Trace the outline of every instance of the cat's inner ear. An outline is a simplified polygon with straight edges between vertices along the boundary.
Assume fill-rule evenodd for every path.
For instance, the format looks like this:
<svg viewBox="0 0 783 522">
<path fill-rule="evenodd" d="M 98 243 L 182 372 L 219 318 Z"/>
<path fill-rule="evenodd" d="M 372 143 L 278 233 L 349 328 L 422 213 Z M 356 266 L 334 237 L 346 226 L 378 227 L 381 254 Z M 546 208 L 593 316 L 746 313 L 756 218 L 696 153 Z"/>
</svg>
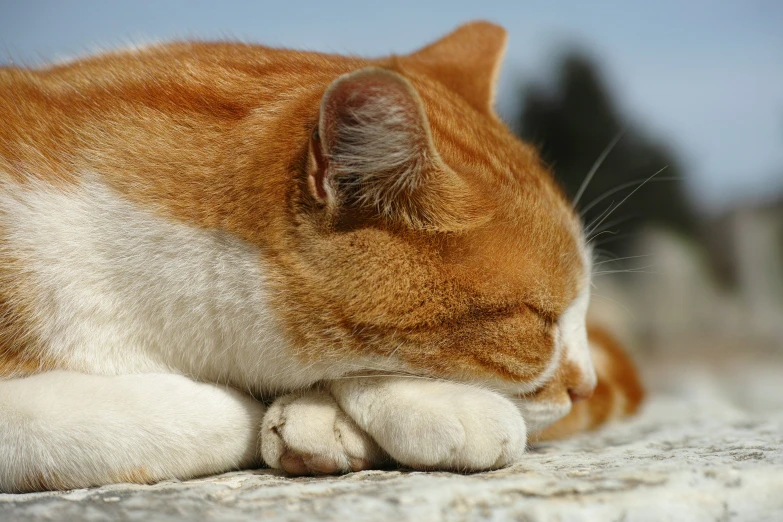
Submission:
<svg viewBox="0 0 783 522">
<path fill-rule="evenodd" d="M 403 58 L 408 66 L 430 75 L 450 89 L 460 95 L 482 113 L 493 114 L 497 81 L 507 43 L 507 33 L 501 26 L 485 21 L 475 21 L 463 25 L 441 39 Z"/>
<path fill-rule="evenodd" d="M 347 207 L 364 209 L 378 214 L 382 217 L 418 226 L 435 226 L 443 212 L 444 201 L 434 201 L 434 194 L 448 190 L 446 178 L 450 177 L 439 164 L 431 139 L 427 117 L 418 94 L 410 83 L 396 72 L 378 68 L 366 68 L 342 76 L 333 82 L 322 97 L 319 124 L 311 142 L 311 166 L 309 181 L 311 193 L 318 201 L 333 209 Z"/>
</svg>

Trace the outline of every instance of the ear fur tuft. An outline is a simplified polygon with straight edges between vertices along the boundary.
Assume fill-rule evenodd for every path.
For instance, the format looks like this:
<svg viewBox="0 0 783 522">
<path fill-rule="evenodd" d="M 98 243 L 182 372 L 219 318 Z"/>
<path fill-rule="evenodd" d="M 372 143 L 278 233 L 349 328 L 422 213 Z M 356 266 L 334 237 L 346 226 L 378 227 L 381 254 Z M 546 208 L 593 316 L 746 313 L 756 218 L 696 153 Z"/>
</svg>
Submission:
<svg viewBox="0 0 783 522">
<path fill-rule="evenodd" d="M 373 211 L 385 219 L 417 228 L 438 229 L 454 227 L 460 216 L 468 217 L 462 202 L 467 199 L 467 191 L 461 179 L 440 161 L 431 139 L 428 120 L 419 95 L 407 79 L 392 71 L 371 67 L 340 76 L 327 90 L 322 99 L 316 153 L 321 170 L 311 173 L 310 184 L 315 197 L 333 209 L 349 207 Z"/>
<path fill-rule="evenodd" d="M 328 152 L 329 176 L 345 203 L 377 208 L 382 214 L 391 214 L 394 202 L 418 189 L 429 158 L 430 142 L 427 119 L 416 92 L 406 80 L 393 72 L 375 68 L 367 68 L 344 76 L 335 81 L 325 94 L 322 103 L 319 131 Z"/>
</svg>

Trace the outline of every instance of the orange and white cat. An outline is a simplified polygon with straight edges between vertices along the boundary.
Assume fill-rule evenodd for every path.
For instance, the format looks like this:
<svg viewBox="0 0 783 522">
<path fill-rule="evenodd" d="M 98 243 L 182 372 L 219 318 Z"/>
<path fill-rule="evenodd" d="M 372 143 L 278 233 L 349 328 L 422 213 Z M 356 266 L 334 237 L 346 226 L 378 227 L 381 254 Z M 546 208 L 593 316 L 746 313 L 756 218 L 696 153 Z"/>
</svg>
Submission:
<svg viewBox="0 0 783 522">
<path fill-rule="evenodd" d="M 592 331 L 592 358 L 585 319 L 591 287 L 591 255 L 578 216 L 532 148 L 516 139 L 493 112 L 494 89 L 507 37 L 503 28 L 477 21 L 412 54 L 371 60 L 230 43 L 183 42 L 109 53 L 39 69 L 0 67 L 0 491 L 73 488 L 123 481 L 144 482 L 190 477 L 265 464 L 295 474 L 346 472 L 397 463 L 416 469 L 485 470 L 521 461 L 528 440 L 566 435 L 636 409 L 642 392 L 628 359 L 605 332 Z"/>
</svg>

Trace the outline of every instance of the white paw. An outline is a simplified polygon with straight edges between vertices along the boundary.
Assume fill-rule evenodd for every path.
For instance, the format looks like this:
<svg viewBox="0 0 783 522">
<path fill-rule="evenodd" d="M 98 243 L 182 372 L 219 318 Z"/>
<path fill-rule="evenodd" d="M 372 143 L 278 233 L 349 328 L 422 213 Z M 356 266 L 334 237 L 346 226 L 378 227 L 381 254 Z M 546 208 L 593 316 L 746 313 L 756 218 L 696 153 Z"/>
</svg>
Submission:
<svg viewBox="0 0 783 522">
<path fill-rule="evenodd" d="M 340 408 L 330 395 L 316 390 L 303 393 L 291 394 L 278 398 L 269 409 L 263 419 L 260 444 L 263 459 L 270 467 L 283 470 L 292 475 L 323 474 L 343 473 L 380 467 L 388 458 L 374 441 L 355 424 Z"/>
<path fill-rule="evenodd" d="M 519 461 L 524 453 L 526 444 L 526 427 L 520 411 L 511 401 L 490 391 L 457 383 L 398 378 L 377 378 L 333 383 L 331 388 L 344 410 L 398 462 L 416 469 L 439 469 L 474 471 L 499 468 Z"/>
</svg>

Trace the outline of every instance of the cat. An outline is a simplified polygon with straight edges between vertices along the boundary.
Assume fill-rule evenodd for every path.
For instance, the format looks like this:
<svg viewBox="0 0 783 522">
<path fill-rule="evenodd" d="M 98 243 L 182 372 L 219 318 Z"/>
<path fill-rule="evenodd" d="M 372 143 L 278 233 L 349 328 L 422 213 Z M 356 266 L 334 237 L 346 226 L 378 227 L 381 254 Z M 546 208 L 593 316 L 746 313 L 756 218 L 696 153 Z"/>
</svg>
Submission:
<svg viewBox="0 0 783 522">
<path fill-rule="evenodd" d="M 591 285 L 591 250 L 576 212 L 532 146 L 516 139 L 494 111 L 495 87 L 508 36 L 499 25 L 474 21 L 410 55 L 369 59 L 276 49 L 239 43 L 179 42 L 111 52 L 39 69 L 0 67 L 0 405 L 0 492 L 67 489 L 121 482 L 149 483 L 266 465 L 293 475 L 340 473 L 396 465 L 422 470 L 480 471 L 522 461 L 528 441 L 564 436 L 635 411 L 643 394 L 635 368 L 608 333 L 585 325 Z"/>
</svg>

